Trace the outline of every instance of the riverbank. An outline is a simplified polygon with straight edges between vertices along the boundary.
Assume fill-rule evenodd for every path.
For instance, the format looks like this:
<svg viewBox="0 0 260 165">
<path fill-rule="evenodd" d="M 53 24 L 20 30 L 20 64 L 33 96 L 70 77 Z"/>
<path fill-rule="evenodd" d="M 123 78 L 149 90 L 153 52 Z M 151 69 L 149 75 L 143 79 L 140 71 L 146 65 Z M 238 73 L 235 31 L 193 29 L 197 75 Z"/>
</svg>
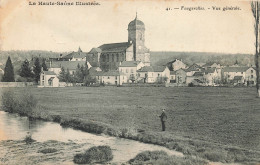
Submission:
<svg viewBox="0 0 260 165">
<path fill-rule="evenodd" d="M 197 136 L 184 136 L 176 130 L 172 131 L 160 132 L 160 123 L 155 127 L 156 131 L 152 128 L 153 124 L 150 120 L 154 114 L 154 109 L 159 107 L 153 107 L 154 104 L 161 102 L 165 105 L 170 100 L 166 93 L 161 93 L 157 90 L 157 96 L 153 95 L 153 92 L 144 88 L 142 94 L 147 99 L 141 98 L 134 99 L 132 95 L 137 97 L 138 93 L 134 93 L 135 89 L 129 88 L 112 88 L 94 88 L 73 88 L 60 91 L 62 89 L 30 89 L 33 94 L 38 101 L 38 103 L 32 112 L 28 112 L 24 115 L 34 118 L 57 122 L 66 127 L 71 127 L 92 133 L 102 134 L 141 141 L 141 142 L 154 144 L 164 146 L 170 149 L 182 152 L 186 155 L 191 155 L 210 160 L 210 161 L 227 163 L 234 162 L 246 163 L 249 162 L 259 162 L 260 155 L 259 151 L 247 149 L 231 145 L 222 144 L 210 138 L 202 130 L 197 133 L 203 133 L 206 138 L 200 138 Z M 127 99 L 136 104 L 129 108 L 129 104 L 125 99 L 125 92 L 128 91 Z M 24 94 L 19 89 L 14 91 L 16 96 Z M 171 99 L 175 100 L 180 96 L 171 94 Z M 187 111 L 186 116 L 193 121 L 195 119 L 189 118 L 189 114 Z M 112 120 L 118 121 L 120 123 L 108 122 Z M 137 120 L 140 116 L 142 120 L 138 121 Z M 156 103 L 150 103 L 152 99 Z M 176 111 L 173 113 L 178 115 L 178 111 Z M 140 127 L 140 121 L 144 127 Z M 211 124 L 216 122 L 220 121 L 211 121 Z M 95 98 L 102 96 L 99 100 Z M 224 96 L 219 92 L 220 97 Z M 220 133 L 219 136 L 224 137 Z M 104 92 L 104 91 L 109 92 L 109 94 Z M 196 109 L 195 105 L 192 106 Z M 183 102 L 184 100 L 178 100 Z M 94 109 L 90 108 L 97 107 Z M 158 98 L 163 98 L 159 100 Z M 225 115 L 229 113 L 228 111 Z M 187 123 L 182 124 L 187 125 Z"/>
</svg>

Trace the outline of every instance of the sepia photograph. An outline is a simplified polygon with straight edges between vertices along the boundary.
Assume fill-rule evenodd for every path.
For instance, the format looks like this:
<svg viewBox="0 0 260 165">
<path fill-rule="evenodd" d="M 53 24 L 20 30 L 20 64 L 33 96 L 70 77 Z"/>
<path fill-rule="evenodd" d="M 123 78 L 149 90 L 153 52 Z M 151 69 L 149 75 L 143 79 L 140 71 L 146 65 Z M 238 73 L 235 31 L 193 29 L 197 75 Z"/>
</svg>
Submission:
<svg viewBox="0 0 260 165">
<path fill-rule="evenodd" d="M 260 80 L 259 76 L 260 36 L 260 2 L 245 0 L 237 1 L 229 0 L 97 0 L 0 0 L 0 165 L 74 165 L 79 164 L 148 165 L 260 165 Z"/>
</svg>

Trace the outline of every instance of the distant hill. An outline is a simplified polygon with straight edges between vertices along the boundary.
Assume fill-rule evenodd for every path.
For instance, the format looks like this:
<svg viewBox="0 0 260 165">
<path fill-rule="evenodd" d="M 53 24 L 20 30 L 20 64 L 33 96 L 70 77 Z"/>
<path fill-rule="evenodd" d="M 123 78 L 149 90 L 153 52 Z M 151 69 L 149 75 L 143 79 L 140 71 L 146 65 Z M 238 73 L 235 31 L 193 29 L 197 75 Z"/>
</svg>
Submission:
<svg viewBox="0 0 260 165">
<path fill-rule="evenodd" d="M 172 61 L 177 58 L 178 59 L 182 59 L 184 63 L 190 65 L 194 63 L 199 63 L 216 62 L 221 64 L 222 65 L 233 65 L 236 61 L 237 60 L 240 65 L 246 65 L 250 64 L 254 65 L 254 56 L 249 54 L 235 54 L 217 53 L 197 52 L 174 52 L 152 51 L 151 54 L 151 64 L 154 65 L 164 65 L 168 62 Z"/>
<path fill-rule="evenodd" d="M 4 69 L 4 66 L 8 57 L 9 56 L 10 56 L 13 64 L 15 73 L 17 74 L 18 70 L 19 70 L 22 63 L 25 59 L 28 59 L 29 61 L 34 57 L 48 58 L 49 57 L 57 57 L 62 53 L 49 51 L 34 50 L 26 51 L 14 50 L 12 51 L 0 51 L 0 68 Z"/>
</svg>

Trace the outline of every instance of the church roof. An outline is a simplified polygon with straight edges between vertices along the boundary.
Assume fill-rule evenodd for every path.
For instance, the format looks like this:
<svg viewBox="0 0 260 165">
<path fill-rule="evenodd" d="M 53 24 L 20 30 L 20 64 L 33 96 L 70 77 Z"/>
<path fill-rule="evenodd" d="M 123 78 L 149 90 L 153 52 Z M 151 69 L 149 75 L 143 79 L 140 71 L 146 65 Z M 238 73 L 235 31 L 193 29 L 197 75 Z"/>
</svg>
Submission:
<svg viewBox="0 0 260 165">
<path fill-rule="evenodd" d="M 92 48 L 89 53 L 101 53 L 103 51 L 99 48 Z"/>
<path fill-rule="evenodd" d="M 129 27 L 130 26 L 135 26 L 139 25 L 144 26 L 144 23 L 137 18 L 137 12 L 136 15 L 135 19 L 128 24 L 128 29 Z"/>
<path fill-rule="evenodd" d="M 99 48 L 102 50 L 102 53 L 111 52 L 121 52 L 126 50 L 131 44 L 132 43 L 126 42 L 121 42 L 123 43 L 118 43 L 104 44 L 98 47 Z"/>
<path fill-rule="evenodd" d="M 141 62 L 139 61 L 123 61 L 121 65 L 118 67 L 135 67 Z"/>
<path fill-rule="evenodd" d="M 81 51 L 76 52 L 72 51 L 74 52 L 70 53 L 67 55 L 61 58 L 69 59 L 76 58 L 85 58 L 86 57 L 86 53 L 85 53 Z"/>
<path fill-rule="evenodd" d="M 163 72 L 164 71 L 166 67 L 164 66 L 146 66 L 142 67 L 142 68 L 137 71 L 139 72 Z"/>
<path fill-rule="evenodd" d="M 138 26 L 140 26 L 144 28 L 144 26 L 145 26 L 143 22 L 137 18 L 137 12 L 136 15 L 135 19 L 128 24 L 128 29 L 134 29 Z"/>
</svg>

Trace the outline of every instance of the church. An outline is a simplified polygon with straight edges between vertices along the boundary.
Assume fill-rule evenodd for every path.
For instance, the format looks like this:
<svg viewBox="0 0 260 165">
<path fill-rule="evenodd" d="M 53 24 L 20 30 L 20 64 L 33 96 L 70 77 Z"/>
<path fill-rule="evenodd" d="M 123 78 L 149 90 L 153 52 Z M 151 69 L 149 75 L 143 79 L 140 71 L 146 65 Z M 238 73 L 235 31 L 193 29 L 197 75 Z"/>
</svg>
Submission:
<svg viewBox="0 0 260 165">
<path fill-rule="evenodd" d="M 128 24 L 128 42 L 103 44 L 97 48 L 93 48 L 88 52 L 86 56 L 86 60 L 89 61 L 92 66 L 100 67 L 103 71 L 116 70 L 117 70 L 120 65 L 123 61 L 140 61 L 146 66 L 150 66 L 150 51 L 145 45 L 145 26 L 143 22 L 137 18 L 137 13 L 135 19 Z"/>
</svg>

